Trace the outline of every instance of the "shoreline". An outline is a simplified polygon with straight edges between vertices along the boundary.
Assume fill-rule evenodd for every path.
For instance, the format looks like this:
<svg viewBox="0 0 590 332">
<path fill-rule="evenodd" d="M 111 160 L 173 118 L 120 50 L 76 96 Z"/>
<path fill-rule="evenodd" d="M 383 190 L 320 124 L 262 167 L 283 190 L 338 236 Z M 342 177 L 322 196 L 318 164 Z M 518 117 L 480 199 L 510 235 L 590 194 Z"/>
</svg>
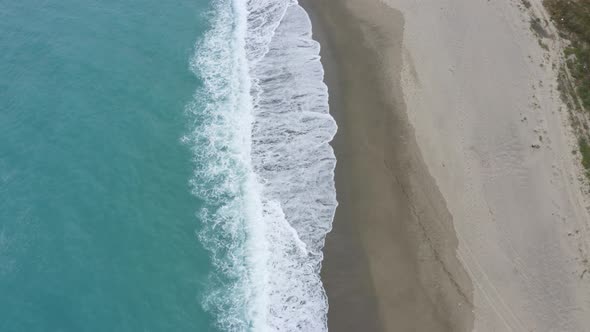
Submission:
<svg viewBox="0 0 590 332">
<path fill-rule="evenodd" d="M 330 110 L 340 128 L 332 144 L 338 161 L 335 172 L 336 186 L 339 204 L 331 231 L 326 238 L 322 276 L 329 302 L 328 325 L 331 331 L 396 331 L 400 330 L 435 331 L 469 331 L 472 327 L 472 285 L 455 254 L 458 242 L 453 229 L 452 219 L 434 180 L 429 174 L 423 161 L 407 117 L 400 83 L 402 51 L 403 18 L 400 13 L 378 2 L 348 1 L 348 5 L 356 6 L 353 11 L 339 0 L 300 1 L 312 19 L 315 39 L 320 42 L 326 82 L 330 92 Z"/>
</svg>

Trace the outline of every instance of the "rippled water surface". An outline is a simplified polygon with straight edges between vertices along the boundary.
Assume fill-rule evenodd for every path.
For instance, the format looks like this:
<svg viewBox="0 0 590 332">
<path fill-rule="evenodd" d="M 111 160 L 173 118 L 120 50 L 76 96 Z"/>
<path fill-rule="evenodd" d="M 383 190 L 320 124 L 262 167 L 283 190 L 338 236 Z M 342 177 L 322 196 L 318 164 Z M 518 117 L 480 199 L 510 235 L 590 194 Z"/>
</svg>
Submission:
<svg viewBox="0 0 590 332">
<path fill-rule="evenodd" d="M 319 58 L 319 45 L 311 37 L 311 25 L 305 11 L 292 0 L 91 1 L 87 0 L 0 1 L 0 223 L 0 331 L 321 331 L 326 329 L 327 300 L 319 276 L 325 235 L 330 230 L 336 203 L 333 175 L 336 160 L 329 144 L 337 128 L 328 111 L 328 95 Z"/>
</svg>

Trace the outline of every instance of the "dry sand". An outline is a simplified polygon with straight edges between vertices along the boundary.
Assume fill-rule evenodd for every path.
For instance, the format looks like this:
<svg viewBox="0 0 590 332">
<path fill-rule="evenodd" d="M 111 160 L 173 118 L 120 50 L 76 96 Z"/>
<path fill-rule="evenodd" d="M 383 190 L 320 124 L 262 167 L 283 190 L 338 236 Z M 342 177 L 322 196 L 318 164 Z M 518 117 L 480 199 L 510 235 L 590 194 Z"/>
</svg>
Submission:
<svg viewBox="0 0 590 332">
<path fill-rule="evenodd" d="M 533 7 L 529 10 L 519 1 L 455 0 L 420 1 L 402 0 L 386 0 L 389 5 L 402 11 L 406 22 L 404 34 L 404 65 L 402 83 L 409 116 L 425 161 L 448 205 L 459 240 L 458 255 L 474 282 L 475 331 L 590 331 L 590 275 L 583 275 L 589 266 L 587 259 L 589 215 L 582 194 L 567 121 L 567 111 L 560 100 L 557 88 L 557 43 L 546 37 L 541 43 L 552 47 L 545 51 L 531 28 L 531 14 L 544 15 L 540 1 L 529 1 Z"/>
<path fill-rule="evenodd" d="M 322 44 L 322 54 L 331 95 L 331 108 L 340 128 L 334 144 L 337 155 L 336 183 L 340 205 L 335 219 L 333 232 L 327 237 L 323 277 L 330 304 L 329 326 L 332 331 L 590 331 L 589 217 L 573 143 L 566 110 L 559 97 L 556 80 L 561 42 L 555 38 L 553 28 L 541 21 L 548 35 L 540 42 L 530 26 L 531 15 L 545 16 L 540 0 L 529 0 L 529 9 L 520 1 L 500 0 L 311 0 L 305 2 L 314 20 L 314 32 Z"/>
</svg>

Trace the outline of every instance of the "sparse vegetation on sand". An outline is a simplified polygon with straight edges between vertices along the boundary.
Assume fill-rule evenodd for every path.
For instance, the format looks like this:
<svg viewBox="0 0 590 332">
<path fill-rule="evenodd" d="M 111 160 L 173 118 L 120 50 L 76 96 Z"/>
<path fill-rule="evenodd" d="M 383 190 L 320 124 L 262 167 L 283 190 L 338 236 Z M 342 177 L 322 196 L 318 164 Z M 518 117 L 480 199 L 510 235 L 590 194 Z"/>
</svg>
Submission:
<svg viewBox="0 0 590 332">
<path fill-rule="evenodd" d="M 582 157 L 582 163 L 585 169 L 587 170 L 586 175 L 590 177 L 590 145 L 587 140 L 586 138 L 580 138 L 579 143 L 580 150 Z"/>
<path fill-rule="evenodd" d="M 565 51 L 568 67 L 572 76 L 575 81 L 576 91 L 585 109 L 590 110 L 590 0 L 545 0 L 544 2 L 556 25 L 560 30 L 562 36 L 571 41 L 571 45 Z"/>
<path fill-rule="evenodd" d="M 573 96 L 566 101 L 570 109 L 572 121 L 578 140 L 583 165 L 586 171 L 586 175 L 590 180 L 590 133 L 584 119 L 588 118 L 588 114 L 583 114 L 590 111 L 590 0 L 544 0 L 544 4 L 550 14 L 562 37 L 570 41 L 570 45 L 564 50 L 564 54 L 569 75 L 562 73 L 560 77 L 562 92 L 567 85 L 571 85 L 571 89 L 567 89 Z M 568 80 L 570 84 L 563 84 L 563 80 Z"/>
</svg>

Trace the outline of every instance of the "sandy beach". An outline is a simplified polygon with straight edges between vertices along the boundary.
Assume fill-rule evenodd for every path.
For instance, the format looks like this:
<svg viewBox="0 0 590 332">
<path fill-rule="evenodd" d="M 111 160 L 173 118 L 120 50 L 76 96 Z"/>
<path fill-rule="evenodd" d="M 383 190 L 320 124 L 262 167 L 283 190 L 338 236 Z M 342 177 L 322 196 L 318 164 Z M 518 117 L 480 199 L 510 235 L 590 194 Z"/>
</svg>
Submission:
<svg viewBox="0 0 590 332">
<path fill-rule="evenodd" d="M 336 179 L 339 204 L 332 233 L 327 237 L 322 276 L 329 300 L 329 328 L 334 331 L 590 331 L 589 217 L 587 192 L 577 157 L 566 110 L 556 86 L 562 43 L 556 36 L 539 1 L 439 0 L 428 1 L 396 0 L 309 0 L 303 2 L 313 19 L 315 39 L 320 40 L 332 111 L 340 129 L 333 144 L 338 160 Z M 539 18 L 543 30 L 531 29 L 531 18 Z"/>
</svg>

